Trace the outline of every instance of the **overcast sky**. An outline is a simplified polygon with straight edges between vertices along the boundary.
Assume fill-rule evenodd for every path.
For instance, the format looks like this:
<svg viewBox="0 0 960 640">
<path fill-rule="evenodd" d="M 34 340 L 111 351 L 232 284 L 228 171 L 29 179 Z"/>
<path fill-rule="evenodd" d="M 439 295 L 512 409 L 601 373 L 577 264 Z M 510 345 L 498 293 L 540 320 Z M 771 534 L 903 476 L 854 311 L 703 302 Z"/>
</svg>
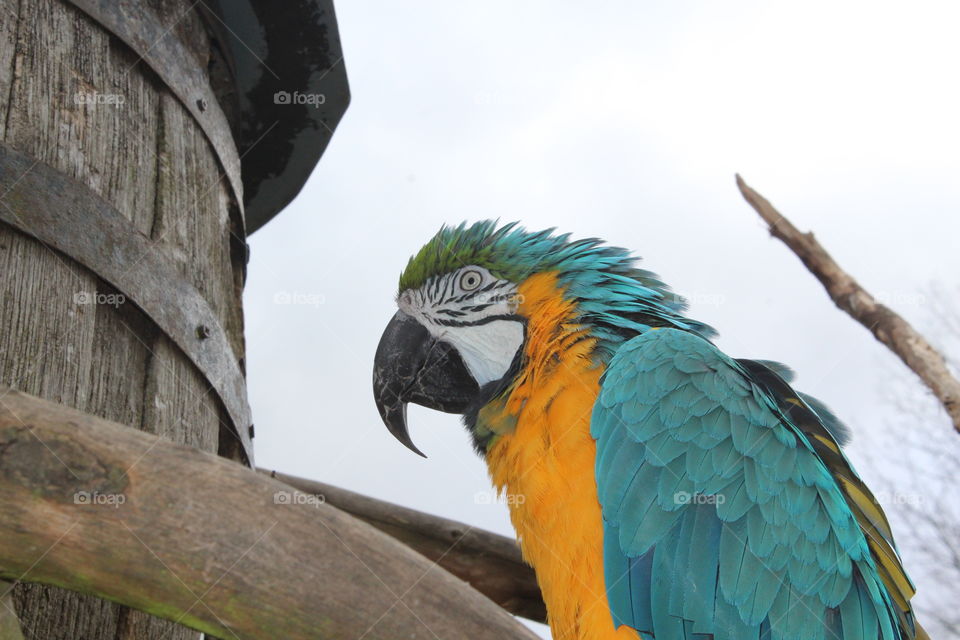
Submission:
<svg viewBox="0 0 960 640">
<path fill-rule="evenodd" d="M 856 444 L 848 452 L 855 465 L 866 458 L 876 426 L 888 419 L 891 373 L 901 366 L 865 330 L 837 310 L 791 252 L 770 236 L 734 186 L 737 171 L 803 229 L 813 230 L 838 261 L 881 299 L 923 327 L 930 315 L 929 282 L 938 281 L 955 294 L 960 280 L 960 85 L 960 4 L 955 2 L 749 1 L 603 2 L 398 2 L 353 0 L 336 5 L 353 102 L 305 190 L 280 216 L 254 235 L 245 297 L 249 379 L 259 465 L 328 482 L 512 536 L 504 505 L 488 504 L 490 481 L 458 418 L 410 406 L 411 432 L 427 461 L 405 450 L 382 426 L 371 396 L 371 366 L 377 342 L 394 309 L 397 279 L 408 258 L 444 224 L 495 217 L 536 229 L 551 227 L 629 247 L 691 303 L 690 315 L 717 327 L 720 346 L 733 356 L 778 359 L 798 370 L 798 387 L 827 401 L 852 428 Z M 900 376 L 897 382 L 922 395 L 920 384 Z M 917 429 L 948 429 L 945 419 Z"/>
</svg>

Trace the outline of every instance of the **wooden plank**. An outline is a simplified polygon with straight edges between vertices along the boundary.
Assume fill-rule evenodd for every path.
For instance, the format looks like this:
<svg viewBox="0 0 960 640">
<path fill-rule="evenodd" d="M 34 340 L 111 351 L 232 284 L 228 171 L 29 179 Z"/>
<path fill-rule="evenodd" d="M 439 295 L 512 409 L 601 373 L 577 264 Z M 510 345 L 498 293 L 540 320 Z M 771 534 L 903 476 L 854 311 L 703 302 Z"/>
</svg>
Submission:
<svg viewBox="0 0 960 640">
<path fill-rule="evenodd" d="M 211 306 L 231 341 L 238 359 L 244 355 L 241 289 L 235 279 L 222 277 L 226 273 L 241 273 L 243 265 L 236 264 L 231 253 L 231 240 L 237 241 L 232 234 L 229 191 L 203 133 L 172 95 L 165 95 L 161 102 L 161 125 L 165 131 L 180 133 L 176 136 L 165 136 L 161 146 L 158 196 L 152 237 L 171 254 L 179 257 L 183 276 L 191 280 Z M 184 215 L 184 212 L 202 212 L 204 215 Z"/>
<path fill-rule="evenodd" d="M 161 436 L 178 443 L 215 453 L 217 449 L 219 429 L 219 419 L 218 404 L 211 395 L 205 391 L 206 385 L 204 380 L 189 363 L 185 362 L 179 351 L 167 337 L 159 336 L 152 346 L 152 356 L 148 366 L 144 397 L 143 430 Z"/>
<path fill-rule="evenodd" d="M 16 80 L 10 93 L 9 118 L 4 140 L 8 146 L 32 155 L 84 183 L 113 204 L 141 230 L 148 231 L 152 222 L 156 183 L 155 156 L 157 144 L 158 92 L 152 77 L 139 72 L 134 55 L 70 5 L 48 0 L 22 0 L 20 7 Z"/>
<path fill-rule="evenodd" d="M 86 410 L 95 415 L 127 425 L 140 427 L 143 420 L 144 391 L 140 384 L 132 384 L 146 379 L 151 356 L 146 346 L 156 339 L 157 329 L 136 307 L 118 296 L 117 292 L 100 282 L 98 286 L 98 293 L 106 300 L 115 299 L 116 305 L 102 304 L 94 305 L 96 315 L 91 358 L 92 365 L 89 378 L 89 389 Z M 102 365 L 123 362 L 125 367 Z"/>
<path fill-rule="evenodd" d="M 224 278 L 223 273 L 238 274 L 243 268 L 231 258 L 231 220 L 227 186 L 220 172 L 203 133 L 172 95 L 164 95 L 161 100 L 161 122 L 164 131 L 180 133 L 176 136 L 165 136 L 161 144 L 155 221 L 151 232 L 153 239 L 169 253 L 178 257 L 184 278 L 189 278 L 210 304 L 227 334 L 235 354 L 242 359 L 244 352 L 241 288 L 236 277 Z M 234 439 L 230 434 L 220 434 L 221 429 L 230 432 L 229 421 L 221 420 L 220 409 L 208 393 L 190 395 L 177 399 L 187 411 L 179 413 L 183 425 L 192 425 L 193 442 L 202 442 L 204 450 L 216 451 L 218 441 Z M 153 373 L 159 377 L 188 376 L 192 373 L 178 364 L 176 354 L 164 344 L 162 337 L 154 349 Z M 240 451 L 229 447 L 223 453 L 238 460 Z M 184 212 L 201 212 L 206 214 L 185 216 Z M 155 393 L 156 386 L 148 386 L 147 393 Z"/>
<path fill-rule="evenodd" d="M 96 280 L 65 258 L 52 252 L 38 242 L 0 223 L 0 323 L 0 384 L 8 384 L 32 393 L 85 410 L 87 405 L 95 316 L 93 305 L 77 304 L 78 297 L 96 291 Z M 1 201 L 0 206 L 9 206 Z"/>
<path fill-rule="evenodd" d="M 0 192 L 4 192 L 8 207 L 0 207 L 0 220 L 49 247 L 61 252 L 119 290 L 122 294 L 104 294 L 108 305 L 116 298 L 137 305 L 165 335 L 171 339 L 202 375 L 228 413 L 232 425 L 251 425 L 244 374 L 226 334 L 214 311 L 169 253 L 158 249 L 151 240 L 138 232 L 110 203 L 50 166 L 5 146 L 0 146 Z M 249 437 L 242 427 L 237 431 L 243 444 L 246 460 L 253 460 Z"/>
<path fill-rule="evenodd" d="M 11 84 L 13 81 L 14 71 L 16 36 L 19 24 L 18 15 L 18 2 L 13 2 L 0 3 L 0 141 L 4 136 L 8 110 L 7 105 L 8 101 L 4 96 L 9 96 Z"/>
</svg>

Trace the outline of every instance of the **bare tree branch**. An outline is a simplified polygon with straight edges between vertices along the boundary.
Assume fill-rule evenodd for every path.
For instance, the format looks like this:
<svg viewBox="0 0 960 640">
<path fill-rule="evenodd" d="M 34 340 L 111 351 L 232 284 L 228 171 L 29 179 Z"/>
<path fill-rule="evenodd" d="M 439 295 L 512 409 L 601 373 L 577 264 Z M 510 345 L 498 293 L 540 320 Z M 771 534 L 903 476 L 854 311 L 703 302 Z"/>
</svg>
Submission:
<svg viewBox="0 0 960 640">
<path fill-rule="evenodd" d="M 890 349 L 912 370 L 917 374 L 938 399 L 950 417 L 957 432 L 960 433 L 960 382 L 950 372 L 942 355 L 902 317 L 879 302 L 837 264 L 811 233 L 802 233 L 767 200 L 744 182 L 739 173 L 735 178 L 742 195 L 768 225 L 771 234 L 785 243 L 801 260 L 810 272 L 820 281 L 835 304 L 869 330 L 876 338 Z"/>
<path fill-rule="evenodd" d="M 539 622 L 546 622 L 546 610 L 533 569 L 523 561 L 518 545 L 513 539 L 471 527 L 465 524 L 372 498 L 327 484 L 261 469 L 261 473 L 266 473 L 306 493 L 321 497 L 325 502 L 366 522 L 396 538 L 472 586 L 511 613 Z"/>
<path fill-rule="evenodd" d="M 349 515 L 277 481 L 232 462 L 0 386 L 0 579 L 41 582 L 99 596 L 178 622 L 226 640 L 289 638 L 293 639 L 449 637 L 534 639 L 534 634 L 485 597 L 396 540 Z"/>
</svg>

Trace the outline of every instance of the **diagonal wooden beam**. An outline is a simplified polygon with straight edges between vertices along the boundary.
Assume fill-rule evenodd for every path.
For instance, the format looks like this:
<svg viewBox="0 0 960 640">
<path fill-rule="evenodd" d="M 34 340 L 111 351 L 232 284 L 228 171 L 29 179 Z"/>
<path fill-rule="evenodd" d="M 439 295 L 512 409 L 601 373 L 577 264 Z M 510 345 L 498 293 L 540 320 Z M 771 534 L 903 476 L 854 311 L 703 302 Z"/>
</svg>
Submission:
<svg viewBox="0 0 960 640">
<path fill-rule="evenodd" d="M 538 622 L 546 622 L 546 610 L 533 569 L 523 561 L 519 548 L 515 540 L 458 522 L 373 498 L 331 485 L 264 469 L 259 470 L 350 514 L 391 535 L 469 584 L 511 613 Z"/>
</svg>

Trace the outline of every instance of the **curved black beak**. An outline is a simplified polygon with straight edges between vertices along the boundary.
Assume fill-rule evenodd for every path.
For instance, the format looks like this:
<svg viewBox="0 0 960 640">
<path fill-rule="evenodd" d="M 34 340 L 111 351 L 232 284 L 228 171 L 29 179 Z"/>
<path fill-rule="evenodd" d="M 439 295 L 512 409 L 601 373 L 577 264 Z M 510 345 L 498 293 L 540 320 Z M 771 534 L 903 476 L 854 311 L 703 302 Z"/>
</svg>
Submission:
<svg viewBox="0 0 960 640">
<path fill-rule="evenodd" d="M 417 454 L 426 457 L 413 443 L 409 435 L 406 417 L 406 407 L 409 402 L 449 413 L 464 413 L 479 392 L 479 386 L 467 369 L 460 356 L 453 347 L 432 337 L 421 323 L 399 310 L 391 320 L 382 336 L 375 356 L 373 376 L 374 397 L 381 416 L 389 431 L 402 443 Z"/>
</svg>

